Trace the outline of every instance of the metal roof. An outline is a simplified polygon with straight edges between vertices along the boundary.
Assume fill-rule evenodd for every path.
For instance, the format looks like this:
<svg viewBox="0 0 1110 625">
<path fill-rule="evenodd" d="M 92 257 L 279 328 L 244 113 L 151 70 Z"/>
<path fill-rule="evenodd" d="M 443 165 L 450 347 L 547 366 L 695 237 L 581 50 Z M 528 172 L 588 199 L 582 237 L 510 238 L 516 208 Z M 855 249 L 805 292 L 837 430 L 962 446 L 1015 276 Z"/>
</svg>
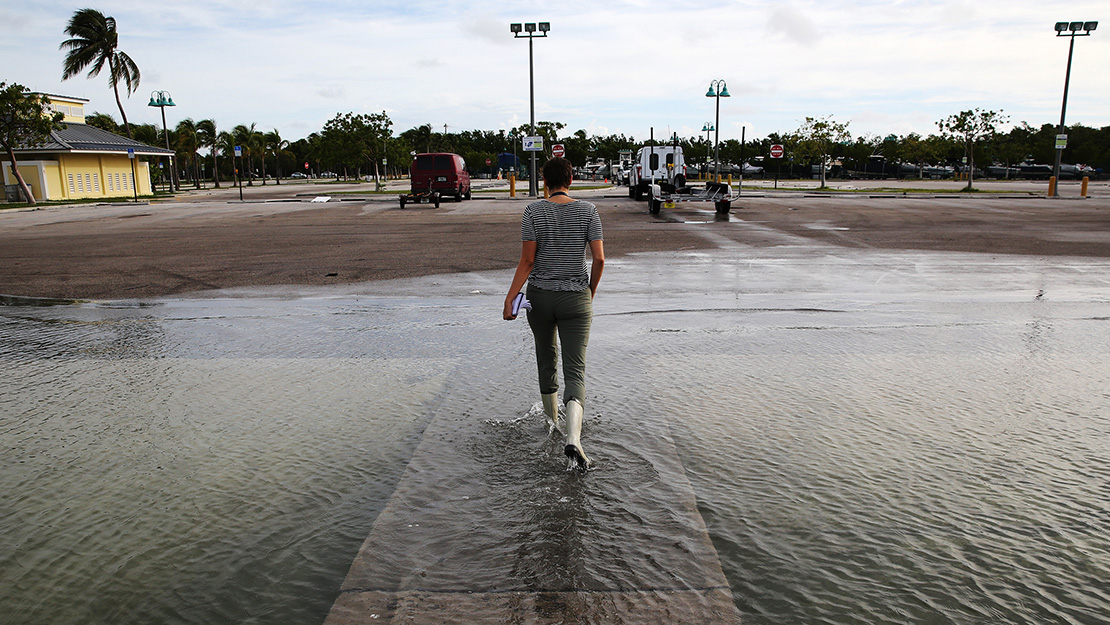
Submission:
<svg viewBox="0 0 1110 625">
<path fill-rule="evenodd" d="M 136 155 L 150 156 L 173 155 L 174 151 L 148 145 L 87 124 L 73 123 L 66 122 L 63 129 L 51 131 L 51 139 L 44 143 L 31 147 L 25 147 L 15 151 L 19 153 L 65 152 L 70 153 L 108 153 L 127 154 L 128 149 L 133 149 Z"/>
</svg>

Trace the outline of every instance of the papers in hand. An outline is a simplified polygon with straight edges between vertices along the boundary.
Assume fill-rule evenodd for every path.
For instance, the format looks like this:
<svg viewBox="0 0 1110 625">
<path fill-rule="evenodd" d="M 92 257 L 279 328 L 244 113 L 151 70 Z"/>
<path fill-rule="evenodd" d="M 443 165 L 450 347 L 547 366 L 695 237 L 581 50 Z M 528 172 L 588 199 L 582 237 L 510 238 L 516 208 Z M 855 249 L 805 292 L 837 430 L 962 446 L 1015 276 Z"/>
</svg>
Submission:
<svg viewBox="0 0 1110 625">
<path fill-rule="evenodd" d="M 512 305 L 512 315 L 515 317 L 519 315 L 521 309 L 531 311 L 532 307 L 529 301 L 525 297 L 524 293 L 520 291 L 514 299 Z"/>
</svg>

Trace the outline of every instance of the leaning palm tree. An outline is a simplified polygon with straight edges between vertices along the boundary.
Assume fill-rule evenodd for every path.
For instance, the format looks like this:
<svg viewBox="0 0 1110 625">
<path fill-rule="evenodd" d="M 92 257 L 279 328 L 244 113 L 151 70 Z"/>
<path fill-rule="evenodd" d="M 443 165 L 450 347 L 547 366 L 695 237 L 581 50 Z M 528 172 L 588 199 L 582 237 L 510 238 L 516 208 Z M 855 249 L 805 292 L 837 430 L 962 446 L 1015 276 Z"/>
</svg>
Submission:
<svg viewBox="0 0 1110 625">
<path fill-rule="evenodd" d="M 59 48 L 67 51 L 63 64 L 63 81 L 75 76 L 90 67 L 87 77 L 91 78 L 98 75 L 107 65 L 109 77 L 128 137 L 132 138 L 131 129 L 119 96 L 118 85 L 121 80 L 125 83 L 128 96 L 138 87 L 140 80 L 140 70 L 132 59 L 125 53 L 117 49 L 118 39 L 115 19 L 92 9 L 81 9 L 74 13 L 65 31 L 71 38 L 61 43 Z"/>
<path fill-rule="evenodd" d="M 206 147 L 210 149 L 213 161 L 213 176 L 215 188 L 221 188 L 220 182 L 218 164 L 218 148 L 219 134 L 214 120 L 210 119 L 206 119 L 197 123 L 197 130 L 198 140 L 200 147 Z"/>
</svg>

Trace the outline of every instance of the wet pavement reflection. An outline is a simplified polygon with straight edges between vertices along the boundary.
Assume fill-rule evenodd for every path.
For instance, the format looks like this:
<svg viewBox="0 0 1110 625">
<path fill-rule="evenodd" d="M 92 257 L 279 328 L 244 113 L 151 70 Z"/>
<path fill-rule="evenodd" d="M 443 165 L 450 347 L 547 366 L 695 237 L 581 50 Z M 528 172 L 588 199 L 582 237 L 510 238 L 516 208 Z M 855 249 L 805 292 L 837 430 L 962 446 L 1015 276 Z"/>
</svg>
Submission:
<svg viewBox="0 0 1110 625">
<path fill-rule="evenodd" d="M 468 607 L 533 622 L 636 622 L 645 603 L 662 615 L 680 605 L 706 608 L 704 593 L 725 593 L 746 623 L 1098 622 L 1110 607 L 1100 582 L 1110 576 L 1106 488 L 1110 464 L 1110 263 L 1103 260 L 847 250 L 785 240 L 779 248 L 747 248 L 722 239 L 720 250 L 636 255 L 608 262 L 591 339 L 585 444 L 599 468 L 586 476 L 567 472 L 558 444 L 544 435 L 526 323 L 500 321 L 505 271 L 311 290 L 241 290 L 164 300 L 0 307 L 0 443 L 6 467 L 0 479 L 0 602 L 15 622 L 321 623 L 337 601 L 366 590 L 419 607 L 405 616 L 448 623 Z M 343 587 L 366 539 L 396 552 L 368 562 L 368 588 Z M 421 592 L 444 593 L 438 606 L 418 605 Z M 734 218 L 729 227 L 759 228 Z"/>
</svg>

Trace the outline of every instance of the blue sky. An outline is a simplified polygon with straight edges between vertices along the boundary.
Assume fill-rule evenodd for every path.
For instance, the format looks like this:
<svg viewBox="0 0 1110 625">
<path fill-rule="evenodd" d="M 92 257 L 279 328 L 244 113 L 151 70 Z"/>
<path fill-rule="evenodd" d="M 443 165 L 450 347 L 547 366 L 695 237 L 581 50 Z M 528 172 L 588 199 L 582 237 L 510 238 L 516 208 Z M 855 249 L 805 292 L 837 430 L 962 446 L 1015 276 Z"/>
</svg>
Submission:
<svg viewBox="0 0 1110 625">
<path fill-rule="evenodd" d="M 564 122 L 567 134 L 581 128 L 592 134 L 624 133 L 644 140 L 653 126 L 656 136 L 695 136 L 714 116 L 714 99 L 704 97 L 711 80 L 724 78 L 732 97 L 721 100 L 721 138 L 755 138 L 796 129 L 807 116 L 829 116 L 848 125 L 853 136 L 936 132 L 937 119 L 974 107 L 1004 111 L 1012 122 L 1058 123 L 1069 43 L 1054 36 L 1053 23 L 1072 20 L 1100 21 L 1100 30 L 1077 40 L 1066 121 L 1100 127 L 1110 125 L 1110 7 L 1105 0 L 937 0 L 927 1 L 825 0 L 663 2 L 652 0 L 565 1 L 515 0 L 511 2 L 342 0 L 331 2 L 188 0 L 173 3 L 127 0 L 88 2 L 0 0 L 0 20 L 6 31 L 0 42 L 0 80 L 21 83 L 35 90 L 89 98 L 87 109 L 119 116 L 105 75 L 61 81 L 63 30 L 74 11 L 89 5 L 117 19 L 121 46 L 140 66 L 143 81 L 124 105 L 132 122 L 161 124 L 158 110 L 147 106 L 152 90 L 168 90 L 178 106 L 166 111 L 170 125 L 183 118 L 215 119 L 220 130 L 251 122 L 293 141 L 317 130 L 338 112 L 388 112 L 396 133 L 428 122 L 440 131 L 507 129 L 528 122 L 528 44 L 509 33 L 510 22 L 550 21 L 550 37 L 534 41 L 537 119 Z"/>
</svg>

